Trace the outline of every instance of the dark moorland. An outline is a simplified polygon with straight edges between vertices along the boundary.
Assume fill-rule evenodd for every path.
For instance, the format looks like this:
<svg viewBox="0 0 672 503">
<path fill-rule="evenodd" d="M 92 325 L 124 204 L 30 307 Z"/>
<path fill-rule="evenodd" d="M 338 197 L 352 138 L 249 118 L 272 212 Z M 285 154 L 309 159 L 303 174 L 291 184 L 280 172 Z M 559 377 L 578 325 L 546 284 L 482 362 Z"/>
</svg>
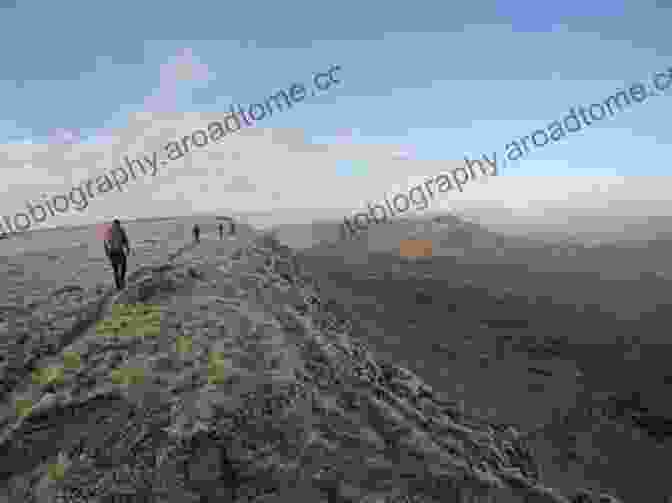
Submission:
<svg viewBox="0 0 672 503">
<path fill-rule="evenodd" d="M 395 361 L 416 372 L 436 388 L 461 397 L 465 407 L 497 421 L 515 424 L 529 433 L 546 481 L 557 488 L 584 487 L 606 490 L 628 501 L 637 501 L 644 487 L 651 501 L 661 501 L 671 493 L 664 477 L 672 460 L 672 405 L 667 398 L 672 388 L 672 371 L 669 366 L 672 349 L 667 339 L 668 310 L 664 304 L 672 292 L 672 285 L 661 273 L 671 245 L 663 240 L 628 245 L 608 244 L 591 248 L 578 243 L 556 244 L 497 234 L 483 227 L 449 216 L 420 222 L 401 222 L 376 228 L 354 240 L 318 244 L 304 249 L 301 258 L 322 287 L 322 292 L 356 321 L 356 333 L 384 359 Z M 412 259 L 398 256 L 398 242 L 411 236 L 433 240 L 433 258 Z M 329 232 L 322 228 L 312 236 L 338 235 L 333 226 Z M 300 233 L 295 227 L 290 234 L 295 239 Z"/>
</svg>

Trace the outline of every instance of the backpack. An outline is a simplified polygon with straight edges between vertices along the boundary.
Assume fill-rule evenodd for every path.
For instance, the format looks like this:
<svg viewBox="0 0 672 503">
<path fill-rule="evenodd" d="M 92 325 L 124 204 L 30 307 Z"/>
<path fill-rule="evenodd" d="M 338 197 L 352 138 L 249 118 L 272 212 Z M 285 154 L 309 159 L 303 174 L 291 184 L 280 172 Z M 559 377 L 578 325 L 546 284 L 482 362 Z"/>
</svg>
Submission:
<svg viewBox="0 0 672 503">
<path fill-rule="evenodd" d="M 123 247 L 126 242 L 126 237 L 124 232 L 122 228 L 113 226 L 110 230 L 109 237 L 109 248 L 111 252 L 119 252 L 123 251 Z"/>
</svg>

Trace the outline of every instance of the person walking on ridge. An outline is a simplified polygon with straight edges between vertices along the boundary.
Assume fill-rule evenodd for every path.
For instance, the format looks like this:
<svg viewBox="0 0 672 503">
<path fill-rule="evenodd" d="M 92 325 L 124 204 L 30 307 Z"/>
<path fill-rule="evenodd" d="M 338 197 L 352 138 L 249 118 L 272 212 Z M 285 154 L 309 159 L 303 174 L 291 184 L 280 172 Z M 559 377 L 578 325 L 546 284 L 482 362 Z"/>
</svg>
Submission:
<svg viewBox="0 0 672 503">
<path fill-rule="evenodd" d="M 195 242 L 198 243 L 200 242 L 200 228 L 198 224 L 195 224 L 193 228 L 193 233 Z"/>
<path fill-rule="evenodd" d="M 113 268 L 116 290 L 122 290 L 125 286 L 125 278 L 127 267 L 127 257 L 131 252 L 129 241 L 126 233 L 118 219 L 115 219 L 112 224 L 104 241 L 105 252 L 109 259 Z M 124 251 L 125 247 L 126 253 Z"/>
<path fill-rule="evenodd" d="M 224 239 L 223 238 L 223 235 L 224 227 L 222 223 L 219 223 L 218 227 L 220 240 Z"/>
</svg>

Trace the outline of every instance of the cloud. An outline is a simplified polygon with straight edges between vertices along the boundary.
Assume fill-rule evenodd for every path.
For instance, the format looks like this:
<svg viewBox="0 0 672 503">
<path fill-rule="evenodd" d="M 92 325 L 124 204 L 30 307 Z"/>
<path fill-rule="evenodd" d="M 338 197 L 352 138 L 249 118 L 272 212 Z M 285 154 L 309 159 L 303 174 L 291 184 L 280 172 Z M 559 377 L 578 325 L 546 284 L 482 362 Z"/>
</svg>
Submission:
<svg viewBox="0 0 672 503">
<path fill-rule="evenodd" d="M 337 130 L 335 138 L 337 143 L 352 143 L 353 133 L 354 133 L 353 129 L 347 128 Z"/>
<path fill-rule="evenodd" d="M 249 179 L 245 176 L 239 175 L 234 175 L 229 183 L 222 188 L 226 191 L 234 193 L 245 193 L 256 192 L 257 188 L 255 184 L 251 183 Z"/>
<path fill-rule="evenodd" d="M 185 89 L 191 91 L 206 84 L 214 78 L 214 73 L 194 55 L 193 50 L 189 48 L 184 48 L 167 63 L 161 65 L 159 69 L 159 86 L 157 90 L 145 99 L 144 107 L 146 111 L 154 112 L 169 111 L 175 110 L 179 89 Z"/>
<path fill-rule="evenodd" d="M 172 214 L 217 210 L 223 202 L 234 211 L 249 211 L 286 206 L 311 210 L 358 211 L 369 201 L 379 200 L 387 193 L 402 191 L 448 169 L 449 161 L 392 161 L 392 154 L 403 148 L 398 145 L 338 143 L 315 145 L 306 140 L 305 130 L 297 129 L 269 129 L 260 124 L 191 151 L 183 158 L 159 167 L 156 177 L 148 176 L 129 184 L 123 193 L 116 191 L 90 200 L 89 208 L 82 215 L 64 214 L 52 219 L 47 225 L 62 225 L 85 218 L 95 221 L 110 215 L 135 218 Z M 19 190 L 12 190 L 0 205 L 0 215 L 11 215 L 25 207 L 25 200 L 39 200 L 41 193 L 52 195 L 66 193 L 76 184 L 124 165 L 124 155 L 133 158 L 164 151 L 162 146 L 222 118 L 220 113 L 144 112 L 130 115 L 126 128 L 99 132 L 110 140 L 101 143 L 94 137 L 65 149 L 50 145 L 7 145 L 5 155 L 12 164 L 13 180 Z M 339 176 L 335 169 L 336 162 L 343 159 L 353 160 L 366 170 L 366 176 L 357 176 L 354 185 L 352 176 Z M 469 190 L 461 197 L 467 197 L 476 191 Z M 306 211 L 306 217 L 313 215 L 316 211 Z M 22 168 L 32 162 L 32 169 Z"/>
<path fill-rule="evenodd" d="M 268 130 L 255 126 L 189 152 L 184 158 L 160 166 L 155 177 L 149 175 L 128 183 L 124 192 L 114 191 L 90 199 L 88 208 L 82 214 L 73 211 L 50 218 L 44 226 L 82 224 L 116 216 L 122 219 L 185 214 L 195 211 L 216 211 L 224 206 L 238 212 L 266 210 L 276 212 L 289 208 L 302 209 L 301 217 L 308 221 L 330 210 L 337 217 L 366 209 L 367 202 L 382 201 L 387 194 L 408 193 L 410 188 L 465 164 L 463 160 L 393 160 L 393 154 L 407 147 L 372 143 L 315 145 L 308 143 L 303 130 Z M 0 217 L 23 211 L 27 200 L 40 201 L 42 193 L 50 196 L 68 193 L 74 185 L 124 165 L 124 155 L 133 158 L 159 152 L 159 159 L 165 159 L 162 146 L 222 118 L 220 113 L 143 113 L 131 115 L 126 128 L 106 131 L 111 142 L 100 142 L 89 139 L 66 148 L 48 144 L 0 144 L 0 161 L 12 186 L 0 203 Z M 505 170 L 499 176 L 468 184 L 463 193 L 452 191 L 434 198 L 427 211 L 496 206 L 525 209 L 535 207 L 603 207 L 612 199 L 668 200 L 672 177 L 630 177 L 626 180 L 612 179 L 596 190 L 594 183 L 607 177 L 528 177 L 512 176 Z M 368 170 L 366 176 L 340 176 L 334 167 L 340 159 L 358 160 Z"/>
<path fill-rule="evenodd" d="M 98 129 L 92 134 L 82 138 L 80 143 L 87 144 L 112 144 L 118 141 L 118 138 L 112 129 L 105 128 Z"/>
<path fill-rule="evenodd" d="M 412 146 L 404 146 L 403 148 L 396 151 L 392 154 L 392 158 L 396 160 L 408 160 L 412 159 L 416 157 L 416 149 Z"/>
<path fill-rule="evenodd" d="M 170 112 L 176 109 L 178 97 L 178 92 L 182 89 L 190 91 L 211 81 L 214 77 L 214 73 L 194 55 L 193 50 L 189 48 L 182 48 L 169 62 L 159 65 L 159 87 L 150 95 L 145 98 L 144 105 L 144 112 Z M 101 128 L 84 138 L 79 129 L 58 127 L 49 132 L 47 143 L 53 145 L 72 145 L 80 143 L 85 144 L 111 145 L 119 142 L 118 133 L 108 128 Z"/>
<path fill-rule="evenodd" d="M 76 129 L 54 128 L 50 133 L 48 139 L 48 143 L 52 144 L 69 145 L 75 144 L 81 141 L 80 131 Z"/>
<path fill-rule="evenodd" d="M 193 54 L 193 50 L 185 47 L 177 56 L 173 64 L 164 66 L 165 74 L 169 79 L 173 73 L 177 81 L 198 81 L 207 82 L 212 78 L 212 74 L 207 65 L 200 62 Z"/>
</svg>

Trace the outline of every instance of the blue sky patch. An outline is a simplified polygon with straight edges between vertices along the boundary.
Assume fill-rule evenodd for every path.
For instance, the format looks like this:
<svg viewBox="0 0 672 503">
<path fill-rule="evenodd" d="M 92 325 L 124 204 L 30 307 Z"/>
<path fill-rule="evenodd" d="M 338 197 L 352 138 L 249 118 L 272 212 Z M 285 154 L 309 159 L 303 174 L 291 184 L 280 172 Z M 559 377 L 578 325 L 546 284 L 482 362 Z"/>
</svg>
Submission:
<svg viewBox="0 0 672 503">
<path fill-rule="evenodd" d="M 368 174 L 368 170 L 367 165 L 365 161 L 357 160 L 338 160 L 336 163 L 336 171 L 339 176 L 364 176 Z"/>
</svg>

